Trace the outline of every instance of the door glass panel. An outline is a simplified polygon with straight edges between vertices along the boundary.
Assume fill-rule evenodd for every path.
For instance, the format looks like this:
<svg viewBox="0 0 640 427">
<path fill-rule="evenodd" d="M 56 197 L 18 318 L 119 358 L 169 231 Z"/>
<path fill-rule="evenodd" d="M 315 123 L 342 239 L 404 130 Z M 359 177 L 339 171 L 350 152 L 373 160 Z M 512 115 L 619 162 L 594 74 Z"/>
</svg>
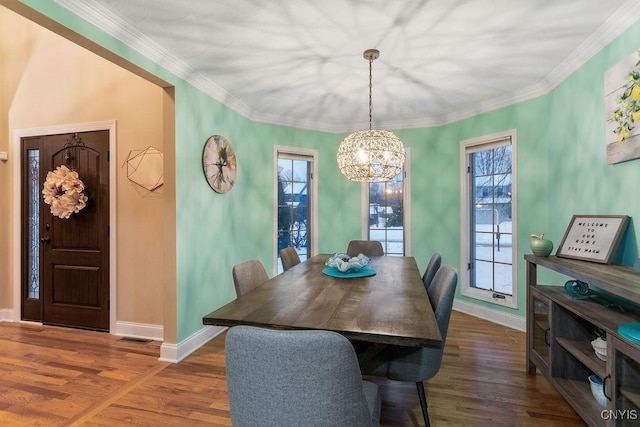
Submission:
<svg viewBox="0 0 640 427">
<path fill-rule="evenodd" d="M 278 161 L 278 214 L 277 237 L 278 245 L 277 249 L 278 257 L 281 250 L 287 247 L 294 247 L 302 261 L 308 259 L 310 252 L 310 216 L 309 193 L 312 165 L 311 160 L 300 159 L 301 156 L 289 157 L 285 154 L 279 154 Z M 282 263 L 278 261 L 278 271 L 282 272 Z"/>
<path fill-rule="evenodd" d="M 33 299 L 39 299 L 40 286 L 39 267 L 40 260 L 39 253 L 39 218 L 40 190 L 39 179 L 40 167 L 39 150 L 28 150 L 27 155 L 27 229 L 28 266 L 27 277 L 27 297 Z"/>
<path fill-rule="evenodd" d="M 404 255 L 404 226 L 403 195 L 404 187 L 403 178 L 404 174 L 402 171 L 390 181 L 381 183 L 369 183 L 369 239 L 379 241 L 382 243 L 385 255 Z"/>
<path fill-rule="evenodd" d="M 470 202 L 471 224 L 471 244 L 469 248 L 470 253 L 471 287 L 509 295 L 513 294 L 513 278 L 512 217 L 512 187 L 512 162 L 510 145 L 504 145 L 474 152 L 468 155 L 471 175 Z"/>
<path fill-rule="evenodd" d="M 482 289 L 491 290 L 493 289 L 493 285 L 491 280 L 493 276 L 493 264 L 490 262 L 476 260 L 475 267 L 476 267 L 473 272 L 475 275 L 474 282 L 476 287 Z"/>
<path fill-rule="evenodd" d="M 550 325 L 549 320 L 549 306 L 547 302 L 534 296 L 533 301 L 534 310 L 533 317 L 533 350 L 548 363 L 550 347 L 549 342 Z"/>
<path fill-rule="evenodd" d="M 615 424 L 617 426 L 637 426 L 640 412 L 640 363 L 632 357 L 621 351 L 617 348 L 613 348 L 617 355 L 614 359 L 616 364 L 616 370 L 617 398 L 615 404 L 616 409 L 621 413 L 629 414 L 619 418 Z"/>
</svg>

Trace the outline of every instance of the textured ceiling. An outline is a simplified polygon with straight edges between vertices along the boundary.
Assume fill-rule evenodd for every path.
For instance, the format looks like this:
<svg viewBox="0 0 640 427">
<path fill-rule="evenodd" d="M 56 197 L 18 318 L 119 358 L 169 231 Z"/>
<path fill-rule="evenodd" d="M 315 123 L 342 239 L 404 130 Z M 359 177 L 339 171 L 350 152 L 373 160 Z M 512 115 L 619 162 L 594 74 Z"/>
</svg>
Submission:
<svg viewBox="0 0 640 427">
<path fill-rule="evenodd" d="M 447 123 L 547 93 L 623 31 L 640 18 L 640 0 L 318 0 L 55 0 L 60 4 L 250 119 L 264 122 L 332 132 L 345 132 L 368 127 L 368 63 L 361 55 L 368 48 L 380 49 L 380 58 L 373 62 L 373 125 L 380 128 L 430 127 Z"/>
</svg>

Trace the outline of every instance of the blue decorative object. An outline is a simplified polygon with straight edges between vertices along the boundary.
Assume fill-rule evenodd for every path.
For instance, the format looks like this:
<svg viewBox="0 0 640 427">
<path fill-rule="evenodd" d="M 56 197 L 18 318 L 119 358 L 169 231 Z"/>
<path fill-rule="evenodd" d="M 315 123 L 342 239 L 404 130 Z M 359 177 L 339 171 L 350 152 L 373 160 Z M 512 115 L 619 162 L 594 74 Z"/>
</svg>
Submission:
<svg viewBox="0 0 640 427">
<path fill-rule="evenodd" d="M 594 375 L 590 375 L 588 378 L 592 394 L 596 400 L 602 407 L 606 407 L 607 399 L 604 393 L 604 389 L 602 380 L 598 376 Z"/>
<path fill-rule="evenodd" d="M 628 323 L 624 324 L 620 324 L 618 327 L 618 333 L 624 338 L 636 344 L 640 345 L 640 323 Z"/>
<path fill-rule="evenodd" d="M 635 271 L 640 273 L 640 258 L 638 258 L 634 263 L 633 267 Z"/>
<path fill-rule="evenodd" d="M 572 299 L 581 300 L 592 300 L 606 307 L 618 309 L 623 312 L 626 311 L 620 304 L 613 303 L 601 295 L 601 293 L 590 289 L 588 284 L 579 280 L 568 280 L 564 286 L 565 291 Z"/>
<path fill-rule="evenodd" d="M 366 267 L 354 272 L 350 272 L 346 273 L 341 272 L 334 267 L 327 267 L 322 270 L 322 273 L 329 276 L 339 278 L 353 278 L 368 277 L 377 274 L 376 270 L 369 267 Z"/>
<path fill-rule="evenodd" d="M 335 268 L 339 271 L 343 273 L 351 273 L 359 271 L 363 268 L 369 264 L 369 258 L 363 254 L 360 254 L 354 257 L 350 257 L 350 256 L 344 253 L 334 253 L 325 263 L 326 266 Z"/>
</svg>

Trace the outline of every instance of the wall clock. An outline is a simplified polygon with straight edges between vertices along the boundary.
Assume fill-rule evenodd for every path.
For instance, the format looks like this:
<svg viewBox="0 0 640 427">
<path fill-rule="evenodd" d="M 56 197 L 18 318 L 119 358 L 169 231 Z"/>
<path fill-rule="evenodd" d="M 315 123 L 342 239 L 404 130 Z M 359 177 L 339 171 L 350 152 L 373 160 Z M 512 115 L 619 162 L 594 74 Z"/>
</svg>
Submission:
<svg viewBox="0 0 640 427">
<path fill-rule="evenodd" d="M 230 141 L 223 136 L 219 135 L 214 135 L 208 138 L 204 146 L 202 157 L 203 168 L 206 179 L 212 189 L 218 193 L 224 194 L 231 190 L 235 183 L 237 175 L 237 161 L 234 149 Z"/>
</svg>

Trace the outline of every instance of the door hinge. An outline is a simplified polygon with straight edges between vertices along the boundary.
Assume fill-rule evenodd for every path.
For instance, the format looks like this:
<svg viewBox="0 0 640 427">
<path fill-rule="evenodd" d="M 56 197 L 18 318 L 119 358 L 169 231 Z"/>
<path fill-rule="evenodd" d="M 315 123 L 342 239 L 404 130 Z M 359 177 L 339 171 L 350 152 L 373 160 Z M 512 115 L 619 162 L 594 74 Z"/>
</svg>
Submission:
<svg viewBox="0 0 640 427">
<path fill-rule="evenodd" d="M 471 173 L 471 166 L 467 166 L 467 173 Z"/>
<path fill-rule="evenodd" d="M 467 265 L 467 269 L 468 271 L 472 269 L 472 263 L 468 263 Z"/>
<path fill-rule="evenodd" d="M 107 154 L 107 160 L 109 163 L 110 159 L 110 152 L 108 149 Z"/>
<path fill-rule="evenodd" d="M 107 231 L 107 236 L 110 236 L 110 225 L 108 225 L 107 228 L 106 233 Z"/>
</svg>

